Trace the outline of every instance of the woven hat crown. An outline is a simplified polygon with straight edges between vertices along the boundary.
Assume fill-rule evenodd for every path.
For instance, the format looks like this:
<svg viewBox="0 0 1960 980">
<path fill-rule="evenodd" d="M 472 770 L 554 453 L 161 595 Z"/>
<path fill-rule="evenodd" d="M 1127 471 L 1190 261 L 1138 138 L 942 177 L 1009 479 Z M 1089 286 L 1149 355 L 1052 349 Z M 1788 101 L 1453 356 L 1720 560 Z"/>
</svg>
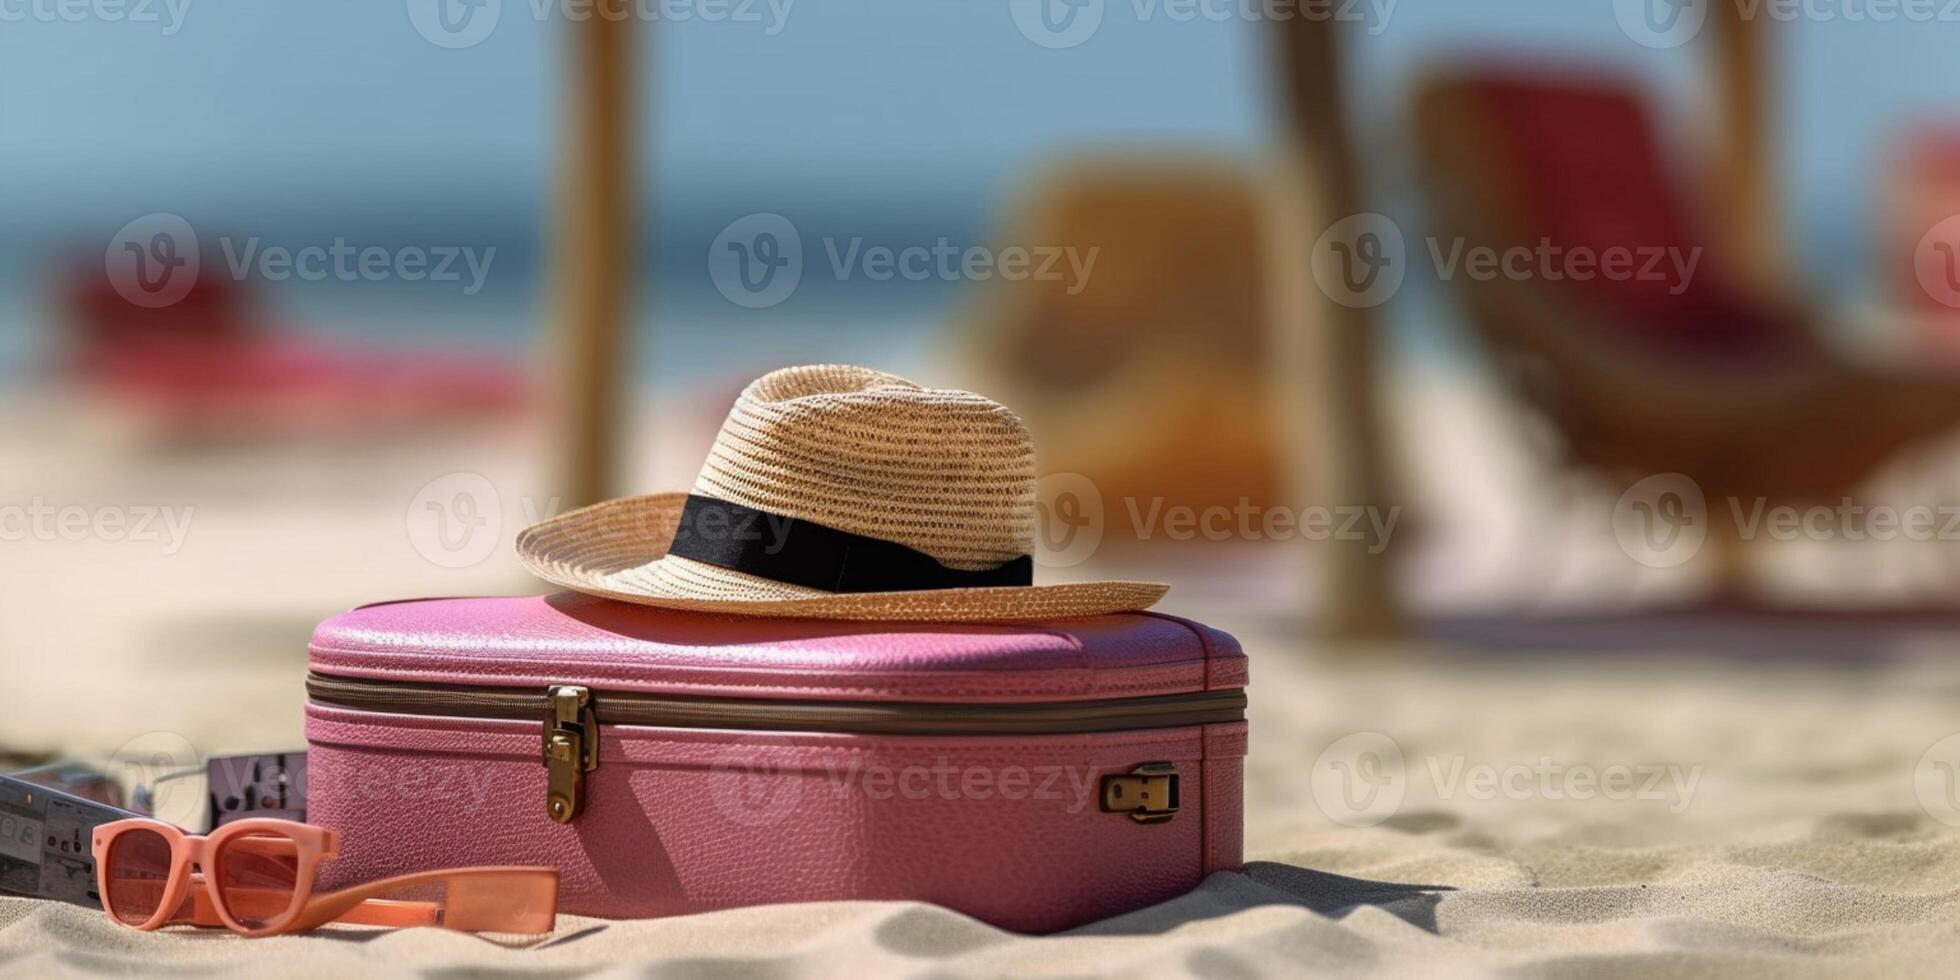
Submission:
<svg viewBox="0 0 1960 980">
<path fill-rule="evenodd" d="M 1035 534 L 1036 477 L 1032 439 L 1023 421 L 1005 406 L 972 392 L 927 388 L 883 372 L 847 365 L 814 365 L 777 370 L 754 381 L 740 394 L 695 482 L 693 493 L 912 547 L 954 569 L 988 569 L 1032 552 Z"/>
</svg>

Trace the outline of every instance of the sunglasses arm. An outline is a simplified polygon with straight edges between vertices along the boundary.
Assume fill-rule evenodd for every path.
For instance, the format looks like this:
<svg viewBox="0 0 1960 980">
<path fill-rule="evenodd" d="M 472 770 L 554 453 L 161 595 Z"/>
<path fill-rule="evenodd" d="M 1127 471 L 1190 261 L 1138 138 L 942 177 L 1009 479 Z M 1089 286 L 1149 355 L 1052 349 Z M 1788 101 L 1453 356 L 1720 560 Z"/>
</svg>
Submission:
<svg viewBox="0 0 1960 980">
<path fill-rule="evenodd" d="M 533 934 L 549 932 L 554 928 L 558 875 L 556 869 L 529 867 L 478 867 L 402 875 L 312 897 L 281 932 L 303 932 L 331 922 L 393 926 L 434 926 L 461 931 Z M 378 897 L 395 891 L 427 886 L 446 886 L 441 901 L 398 901 Z"/>
<path fill-rule="evenodd" d="M 352 924 L 384 926 L 401 928 L 440 925 L 442 920 L 441 904 L 433 901 L 402 901 L 367 898 L 330 921 Z M 186 924 L 210 928 L 226 928 L 227 924 L 217 911 L 207 890 L 200 884 L 191 890 L 184 904 L 172 918 L 169 924 Z M 261 915 L 276 911 L 290 901 L 290 896 L 268 891 L 259 902 L 252 893 L 234 890 L 230 900 L 236 905 L 258 906 L 259 910 L 249 914 Z"/>
</svg>

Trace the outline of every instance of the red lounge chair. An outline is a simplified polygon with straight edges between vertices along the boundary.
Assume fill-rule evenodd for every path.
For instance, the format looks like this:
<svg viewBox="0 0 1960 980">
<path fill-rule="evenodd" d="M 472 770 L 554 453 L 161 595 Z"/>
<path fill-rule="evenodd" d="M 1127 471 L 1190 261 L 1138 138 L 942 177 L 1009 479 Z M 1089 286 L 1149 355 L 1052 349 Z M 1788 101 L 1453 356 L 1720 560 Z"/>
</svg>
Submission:
<svg viewBox="0 0 1960 980">
<path fill-rule="evenodd" d="M 1825 347 L 1808 310 L 1753 290 L 1706 248 L 1689 280 L 1576 281 L 1455 277 L 1470 320 L 1512 388 L 1550 420 L 1562 439 L 1567 463 L 1605 473 L 1625 485 L 1651 474 L 1678 472 L 1693 478 L 1708 497 L 1711 543 L 1719 546 L 1718 588 L 1731 593 L 1742 585 L 1739 538 L 1728 499 L 1804 504 L 1838 501 L 1901 449 L 1960 422 L 1960 383 L 1951 377 L 1874 369 L 1851 363 Z M 1429 81 L 1418 91 L 1415 118 L 1435 232 L 1441 241 L 1501 249 L 1550 245 L 1599 251 L 1612 247 L 1694 249 L 1707 241 L 1687 198 L 1669 171 L 1651 121 L 1634 89 L 1613 80 L 1499 70 L 1466 72 Z"/>
<path fill-rule="evenodd" d="M 1882 178 L 1886 203 L 1878 233 L 1883 241 L 1884 278 L 1892 311 L 1908 322 L 1915 351 L 1951 361 L 1960 349 L 1960 257 L 1953 217 L 1960 214 L 1960 127 L 1950 123 L 1916 126 L 1888 164 Z"/>
<path fill-rule="evenodd" d="M 203 274 L 181 301 L 152 310 L 125 301 L 95 263 L 80 268 L 69 279 L 63 305 L 69 333 L 69 372 L 89 390 L 128 405 L 161 430 L 184 436 L 330 434 L 505 416 L 527 404 L 526 382 L 517 367 L 485 357 L 345 347 L 274 332 L 251 310 L 243 284 Z"/>
</svg>

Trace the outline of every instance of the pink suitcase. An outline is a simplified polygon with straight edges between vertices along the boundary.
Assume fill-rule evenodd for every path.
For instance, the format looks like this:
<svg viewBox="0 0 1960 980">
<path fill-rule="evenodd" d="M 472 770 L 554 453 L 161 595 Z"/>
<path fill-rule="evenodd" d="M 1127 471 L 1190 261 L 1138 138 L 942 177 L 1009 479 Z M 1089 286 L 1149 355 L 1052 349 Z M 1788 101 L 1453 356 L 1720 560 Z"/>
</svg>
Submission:
<svg viewBox="0 0 1960 980">
<path fill-rule="evenodd" d="M 480 864 L 552 864 L 561 870 L 561 912 L 608 917 L 651 917 L 765 903 L 850 899 L 907 899 L 938 903 L 1012 930 L 1048 932 L 1149 905 L 1192 889 L 1208 872 L 1240 866 L 1246 658 L 1230 635 L 1175 617 L 1145 612 L 1027 625 L 877 624 L 731 617 L 659 610 L 566 593 L 547 597 L 422 600 L 368 606 L 327 620 L 312 637 L 308 685 L 309 819 L 342 832 L 342 856 L 322 866 L 323 888 L 421 869 Z"/>
</svg>

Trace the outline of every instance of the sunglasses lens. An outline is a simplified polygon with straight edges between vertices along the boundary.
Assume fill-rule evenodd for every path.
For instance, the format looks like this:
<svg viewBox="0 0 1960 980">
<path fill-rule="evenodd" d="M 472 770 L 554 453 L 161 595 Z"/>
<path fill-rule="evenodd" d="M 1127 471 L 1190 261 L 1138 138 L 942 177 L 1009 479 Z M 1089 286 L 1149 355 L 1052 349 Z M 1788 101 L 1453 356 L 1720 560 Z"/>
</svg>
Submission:
<svg viewBox="0 0 1960 980">
<path fill-rule="evenodd" d="M 124 924 L 139 925 L 155 916 L 167 890 L 172 863 L 171 844 L 163 835 L 148 829 L 133 829 L 117 835 L 111 844 L 107 858 L 109 872 L 109 893 L 103 897 L 112 915 Z"/>
<path fill-rule="evenodd" d="M 275 833 L 241 835 L 224 843 L 216 858 L 218 879 L 227 909 L 238 922 L 250 929 L 260 928 L 289 910 L 293 904 L 298 882 L 298 844 L 290 838 Z"/>
</svg>

